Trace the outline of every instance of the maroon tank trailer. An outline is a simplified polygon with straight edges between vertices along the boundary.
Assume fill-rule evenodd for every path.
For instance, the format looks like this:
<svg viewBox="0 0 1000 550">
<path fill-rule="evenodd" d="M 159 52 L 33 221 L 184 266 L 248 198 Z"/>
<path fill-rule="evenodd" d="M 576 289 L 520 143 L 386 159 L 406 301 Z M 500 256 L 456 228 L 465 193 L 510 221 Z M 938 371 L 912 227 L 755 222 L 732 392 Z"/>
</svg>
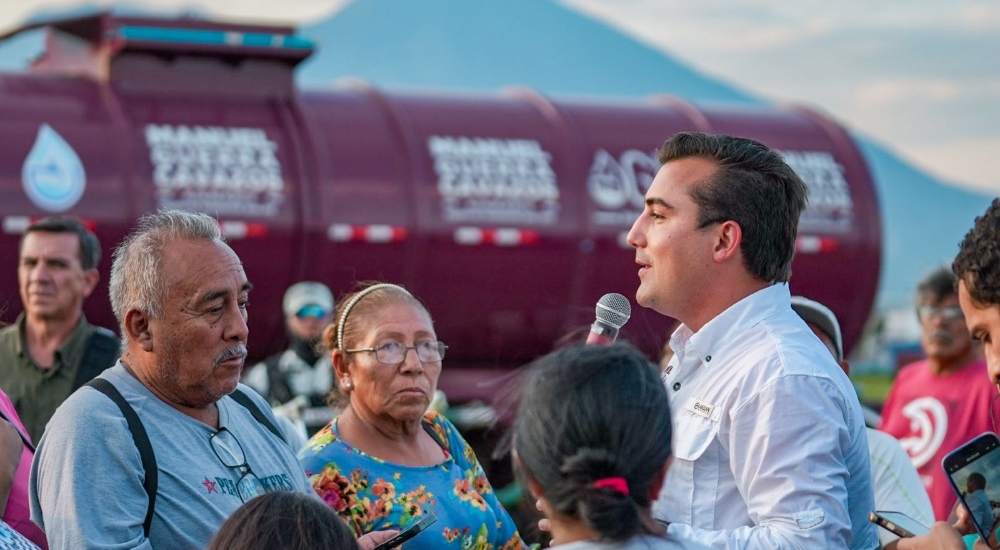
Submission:
<svg viewBox="0 0 1000 550">
<path fill-rule="evenodd" d="M 46 51 L 25 74 L 0 74 L 0 295 L 9 322 L 20 312 L 16 279 L 17 241 L 32 219 L 55 214 L 77 215 L 93 227 L 106 249 L 99 269 L 107 282 L 111 250 L 143 213 L 162 208 L 196 209 L 216 216 L 255 286 L 250 318 L 252 359 L 278 350 L 285 338 L 280 308 L 283 289 L 303 278 L 324 281 L 340 296 L 357 280 L 380 279 L 404 284 L 426 303 L 450 352 L 441 383 L 453 402 L 488 397 L 495 389 L 474 382 L 522 365 L 574 331 L 581 340 L 593 319 L 595 302 L 605 293 L 618 292 L 633 300 L 638 281 L 633 252 L 624 237 L 643 206 L 643 195 L 658 168 L 655 149 L 678 131 L 697 130 L 753 137 L 781 151 L 810 187 L 810 204 L 801 221 L 791 289 L 828 304 L 842 320 L 847 349 L 856 342 L 872 307 L 880 269 L 881 222 L 873 180 L 856 144 L 842 127 L 803 107 L 698 107 L 672 96 L 655 96 L 642 101 L 604 101 L 553 98 L 518 87 L 487 95 L 395 92 L 356 82 L 324 90 L 298 91 L 293 80 L 294 67 L 312 53 L 312 45 L 287 28 L 100 15 L 48 23 Z M 665 340 L 669 320 L 637 306 L 620 336 L 654 355 Z M 104 283 L 84 307 L 89 321 L 115 328 Z"/>
</svg>

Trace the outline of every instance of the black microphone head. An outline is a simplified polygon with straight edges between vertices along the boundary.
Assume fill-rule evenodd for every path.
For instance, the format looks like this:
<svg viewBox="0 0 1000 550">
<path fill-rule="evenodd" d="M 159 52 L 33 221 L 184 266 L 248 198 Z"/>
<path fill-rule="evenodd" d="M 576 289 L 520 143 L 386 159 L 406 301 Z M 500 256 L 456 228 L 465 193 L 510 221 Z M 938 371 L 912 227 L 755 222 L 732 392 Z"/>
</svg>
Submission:
<svg viewBox="0 0 1000 550">
<path fill-rule="evenodd" d="M 627 298 L 620 294 L 616 293 L 608 293 L 601 297 L 596 306 L 596 315 L 598 320 L 613 326 L 620 329 L 628 320 L 631 314 L 631 305 Z"/>
</svg>

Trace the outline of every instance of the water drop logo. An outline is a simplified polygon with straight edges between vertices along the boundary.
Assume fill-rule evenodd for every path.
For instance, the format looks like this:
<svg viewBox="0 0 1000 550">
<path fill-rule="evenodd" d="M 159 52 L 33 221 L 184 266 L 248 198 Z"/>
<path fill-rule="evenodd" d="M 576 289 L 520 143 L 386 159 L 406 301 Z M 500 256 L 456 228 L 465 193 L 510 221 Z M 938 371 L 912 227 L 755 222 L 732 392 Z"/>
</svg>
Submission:
<svg viewBox="0 0 1000 550">
<path fill-rule="evenodd" d="M 86 179 L 83 164 L 75 151 L 56 131 L 46 124 L 41 124 L 35 142 L 22 167 L 22 182 L 26 193 L 32 202 L 41 209 L 52 212 L 59 212 L 67 210 L 75 205 L 82 196 L 85 189 Z"/>
</svg>

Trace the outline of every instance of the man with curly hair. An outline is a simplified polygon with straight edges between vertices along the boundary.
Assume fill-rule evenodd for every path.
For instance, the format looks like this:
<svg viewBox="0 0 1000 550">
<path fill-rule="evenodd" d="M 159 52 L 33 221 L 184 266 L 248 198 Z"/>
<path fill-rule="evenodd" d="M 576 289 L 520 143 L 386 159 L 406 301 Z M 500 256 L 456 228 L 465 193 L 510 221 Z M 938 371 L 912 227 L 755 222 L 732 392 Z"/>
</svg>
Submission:
<svg viewBox="0 0 1000 550">
<path fill-rule="evenodd" d="M 960 250 L 952 265 L 952 269 L 958 281 L 958 297 L 967 328 L 973 338 L 981 342 L 986 360 L 989 380 L 1000 388 L 1000 198 L 996 198 L 983 215 L 976 218 L 973 228 L 967 233 L 960 246 Z M 966 546 L 960 534 L 972 534 L 976 532 L 964 510 L 960 509 L 959 520 L 953 527 L 939 521 L 934 525 L 930 534 L 901 540 L 898 546 L 898 550 L 964 550 Z M 976 549 L 988 548 L 981 539 L 976 541 Z"/>
<path fill-rule="evenodd" d="M 949 268 L 941 266 L 928 274 L 918 285 L 915 305 L 921 329 L 920 344 L 927 358 L 907 365 L 900 370 L 883 406 L 879 429 L 897 438 L 906 450 L 924 485 L 933 506 L 935 519 L 943 520 L 949 517 L 957 498 L 941 466 L 944 456 L 974 437 L 992 428 L 987 412 L 997 391 L 986 379 L 986 366 L 968 332 L 956 289 L 957 279 Z"/>
<path fill-rule="evenodd" d="M 992 204 L 982 216 L 976 218 L 974 227 L 965 237 L 952 268 L 958 279 L 958 294 L 960 306 L 965 314 L 966 324 L 972 337 L 981 342 L 988 367 L 990 381 L 996 384 L 1000 383 L 1000 303 L 1000 198 L 993 200 Z"/>
</svg>

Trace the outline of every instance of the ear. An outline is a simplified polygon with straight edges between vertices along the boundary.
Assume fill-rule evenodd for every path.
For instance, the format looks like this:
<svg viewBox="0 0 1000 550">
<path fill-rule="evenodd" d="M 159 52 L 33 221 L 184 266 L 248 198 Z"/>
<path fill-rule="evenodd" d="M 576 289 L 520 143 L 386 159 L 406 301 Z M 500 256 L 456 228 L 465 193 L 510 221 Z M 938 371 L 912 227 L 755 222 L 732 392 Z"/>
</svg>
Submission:
<svg viewBox="0 0 1000 550">
<path fill-rule="evenodd" d="M 349 368 L 348 354 L 340 349 L 336 349 L 331 352 L 331 358 L 334 375 L 337 380 L 342 382 L 346 380 L 350 380 L 351 376 Z M 340 383 L 341 391 L 351 388 L 345 388 L 344 384 Z"/>
<path fill-rule="evenodd" d="M 127 333 L 128 338 L 138 344 L 144 351 L 151 352 L 153 348 L 153 336 L 149 322 L 150 320 L 146 314 L 136 309 L 131 309 L 126 312 L 124 325 L 124 329 Z"/>
<path fill-rule="evenodd" d="M 740 250 L 742 239 L 742 230 L 738 223 L 732 220 L 728 220 L 719 224 L 715 230 L 716 240 L 713 250 L 713 258 L 715 262 L 720 263 L 725 261 L 732 257 L 736 256 Z"/>
<path fill-rule="evenodd" d="M 543 497 L 543 496 L 540 484 L 526 471 L 516 449 L 511 449 L 511 457 L 515 471 L 526 480 L 528 491 L 532 498 L 539 499 Z"/>
<path fill-rule="evenodd" d="M 84 271 L 84 285 L 83 294 L 84 298 L 88 297 L 93 292 L 100 279 L 100 275 L 97 269 L 92 268 Z"/>
<path fill-rule="evenodd" d="M 649 486 L 649 492 L 648 497 L 651 502 L 657 500 L 659 497 L 661 490 L 666 478 L 667 472 L 673 460 L 673 456 L 670 455 L 659 471 L 653 478 Z"/>
<path fill-rule="evenodd" d="M 551 508 L 548 503 L 542 491 L 540 484 L 533 478 L 529 476 L 524 476 L 527 482 L 528 490 L 532 498 L 537 500 L 542 503 L 540 510 L 549 518 L 549 514 L 545 512 Z"/>
</svg>

